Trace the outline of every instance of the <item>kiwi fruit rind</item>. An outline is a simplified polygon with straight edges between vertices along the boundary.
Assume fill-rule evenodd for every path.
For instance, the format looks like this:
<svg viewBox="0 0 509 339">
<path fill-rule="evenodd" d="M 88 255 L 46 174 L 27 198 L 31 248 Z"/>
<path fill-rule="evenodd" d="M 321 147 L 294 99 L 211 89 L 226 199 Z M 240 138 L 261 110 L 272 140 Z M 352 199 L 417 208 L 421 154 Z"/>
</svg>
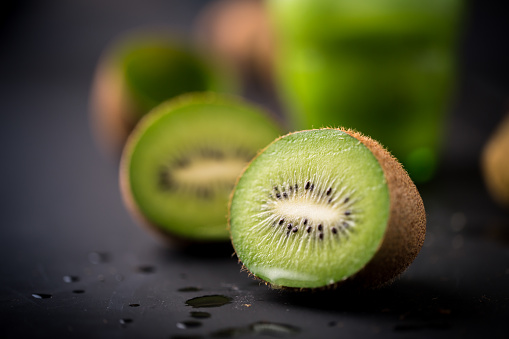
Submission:
<svg viewBox="0 0 509 339">
<path fill-rule="evenodd" d="M 391 281 L 406 269 L 418 254 L 425 238 L 426 217 L 423 202 L 415 185 L 401 165 L 386 149 L 373 139 L 351 130 L 327 128 L 290 133 L 275 140 L 255 157 L 238 180 L 230 201 L 229 222 L 232 243 L 239 260 L 250 273 L 275 288 L 310 289 L 328 288 L 350 282 L 363 287 L 379 287 Z"/>
<path fill-rule="evenodd" d="M 235 92 L 237 85 L 234 76 L 205 56 L 193 46 L 172 34 L 169 30 L 145 28 L 129 32 L 113 40 L 100 58 L 92 84 L 90 106 L 93 130 L 100 146 L 109 154 L 119 155 L 127 137 L 141 117 L 162 102 L 183 93 L 201 91 L 213 91 L 231 93 Z"/>
<path fill-rule="evenodd" d="M 278 124 L 263 110 L 239 98 L 213 93 L 194 93 L 182 95 L 159 105 L 142 119 L 129 137 L 122 155 L 120 170 L 120 181 L 123 198 L 129 209 L 144 224 L 175 243 L 212 242 L 228 241 L 229 235 L 227 228 L 227 209 L 229 196 L 236 179 L 242 170 L 258 151 L 281 134 Z"/>
<path fill-rule="evenodd" d="M 482 152 L 481 163 L 484 179 L 489 192 L 495 201 L 501 206 L 509 208 L 509 113 L 499 125 L 484 147 Z"/>
</svg>

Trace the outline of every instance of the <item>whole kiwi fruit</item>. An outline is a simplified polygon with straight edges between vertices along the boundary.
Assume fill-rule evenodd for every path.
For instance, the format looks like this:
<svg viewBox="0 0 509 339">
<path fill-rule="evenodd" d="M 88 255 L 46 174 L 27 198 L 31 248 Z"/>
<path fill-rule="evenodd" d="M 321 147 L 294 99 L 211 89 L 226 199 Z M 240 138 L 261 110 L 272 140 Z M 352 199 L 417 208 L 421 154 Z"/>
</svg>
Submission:
<svg viewBox="0 0 509 339">
<path fill-rule="evenodd" d="M 309 289 L 325 288 L 349 282 L 365 287 L 381 286 L 391 281 L 406 269 L 418 254 L 425 238 L 426 219 L 424 206 L 418 190 L 402 166 L 386 149 L 373 139 L 351 130 L 327 128 L 294 132 L 278 138 L 257 155 L 241 175 L 231 196 L 229 212 L 229 224 L 232 243 L 239 259 L 250 273 L 276 288 Z"/>
<path fill-rule="evenodd" d="M 484 146 L 482 153 L 481 164 L 486 185 L 492 197 L 503 207 L 509 208 L 509 115 L 508 113 Z"/>
</svg>

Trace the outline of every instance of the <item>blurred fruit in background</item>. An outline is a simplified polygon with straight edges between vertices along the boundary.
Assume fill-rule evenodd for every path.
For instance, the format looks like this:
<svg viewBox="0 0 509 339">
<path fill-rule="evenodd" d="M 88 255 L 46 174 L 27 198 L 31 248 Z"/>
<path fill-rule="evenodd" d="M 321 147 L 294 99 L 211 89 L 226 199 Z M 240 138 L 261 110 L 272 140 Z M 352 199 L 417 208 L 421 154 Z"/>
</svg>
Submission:
<svg viewBox="0 0 509 339">
<path fill-rule="evenodd" d="M 265 1 L 261 0 L 220 0 L 211 2 L 201 11 L 195 24 L 195 36 L 200 45 L 226 64 L 234 69 L 236 73 L 247 81 L 254 81 L 265 84 L 271 84 L 272 78 L 273 50 L 273 35 L 268 18 Z"/>
<path fill-rule="evenodd" d="M 100 58 L 96 71 L 91 92 L 91 111 L 93 128 L 101 147 L 105 148 L 108 153 L 119 154 L 129 133 L 141 117 L 160 103 L 168 99 L 187 92 L 203 91 L 236 92 L 237 85 L 234 76 L 195 49 L 192 45 L 179 39 L 170 32 L 162 29 L 140 29 L 129 33 L 113 41 Z"/>
<path fill-rule="evenodd" d="M 502 206 L 509 208 L 509 113 L 497 128 L 486 144 L 483 150 L 481 162 L 485 182 L 489 191 L 494 199 Z"/>
<path fill-rule="evenodd" d="M 276 74 L 279 93 L 295 129 L 318 128 L 324 126 L 342 126 L 359 130 L 384 144 L 402 162 L 415 182 L 425 182 L 432 178 L 436 169 L 439 156 L 445 119 L 454 89 L 456 63 L 455 54 L 462 9 L 462 0 L 433 0 L 421 1 L 385 0 L 375 1 L 335 0 L 268 0 L 268 7 L 275 31 L 276 47 Z"/>
</svg>

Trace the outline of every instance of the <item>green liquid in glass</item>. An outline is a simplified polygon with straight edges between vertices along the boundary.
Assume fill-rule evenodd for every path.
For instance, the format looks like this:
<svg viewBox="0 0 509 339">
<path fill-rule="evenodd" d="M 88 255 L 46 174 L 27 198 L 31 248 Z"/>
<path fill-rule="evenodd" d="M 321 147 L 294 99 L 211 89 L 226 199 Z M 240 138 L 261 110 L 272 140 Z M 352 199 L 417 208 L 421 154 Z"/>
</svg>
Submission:
<svg viewBox="0 0 509 339">
<path fill-rule="evenodd" d="M 284 104 L 295 129 L 317 128 L 327 126 L 353 128 L 380 141 L 400 160 L 416 182 L 423 182 L 431 179 L 436 168 L 441 143 L 445 114 L 448 109 L 455 79 L 455 45 L 462 4 L 461 0 L 385 0 L 369 1 L 347 0 L 269 0 L 269 8 L 276 32 L 278 45 L 277 58 L 277 82 Z"/>
</svg>

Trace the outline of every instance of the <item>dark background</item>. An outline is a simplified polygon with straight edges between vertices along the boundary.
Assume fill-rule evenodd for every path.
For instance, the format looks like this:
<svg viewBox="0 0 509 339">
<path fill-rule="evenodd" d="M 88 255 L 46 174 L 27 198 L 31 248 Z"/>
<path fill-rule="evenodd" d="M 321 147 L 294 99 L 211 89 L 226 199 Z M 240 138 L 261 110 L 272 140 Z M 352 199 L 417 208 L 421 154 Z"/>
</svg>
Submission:
<svg viewBox="0 0 509 339">
<path fill-rule="evenodd" d="M 494 204 L 485 189 L 479 169 L 479 157 L 483 144 L 509 107 L 509 46 L 507 42 L 509 23 L 501 2 L 469 2 L 460 52 L 460 74 L 457 93 L 452 105 L 444 156 L 439 174 L 433 182 L 420 187 L 428 216 L 428 233 L 423 249 L 410 269 L 391 286 L 375 291 L 337 291 L 305 294 L 270 290 L 241 272 L 229 246 L 214 248 L 194 247 L 184 251 L 168 246 L 135 224 L 123 206 L 118 187 L 117 162 L 102 155 L 93 139 L 89 126 L 88 101 L 93 72 L 101 52 L 112 39 L 127 29 L 147 24 L 166 24 L 187 35 L 197 13 L 208 1 L 143 1 L 56 0 L 52 1 L 11 1 L 0 4 L 0 217 L 0 336 L 5 337 L 145 337 L 161 338 L 227 336 L 368 337 L 509 337 L 509 212 Z M 205 295 L 220 295 L 231 298 L 231 303 L 220 307 L 193 309 L 185 300 Z M 209 311 L 210 319 L 192 319 L 190 311 Z M 254 91 L 247 95 L 263 104 L 271 101 Z M 188 320 L 198 321 L 195 328 L 183 329 Z M 46 299 L 35 298 L 32 294 L 52 296 Z M 194 291 L 178 291 L 187 287 L 196 287 Z"/>
</svg>

